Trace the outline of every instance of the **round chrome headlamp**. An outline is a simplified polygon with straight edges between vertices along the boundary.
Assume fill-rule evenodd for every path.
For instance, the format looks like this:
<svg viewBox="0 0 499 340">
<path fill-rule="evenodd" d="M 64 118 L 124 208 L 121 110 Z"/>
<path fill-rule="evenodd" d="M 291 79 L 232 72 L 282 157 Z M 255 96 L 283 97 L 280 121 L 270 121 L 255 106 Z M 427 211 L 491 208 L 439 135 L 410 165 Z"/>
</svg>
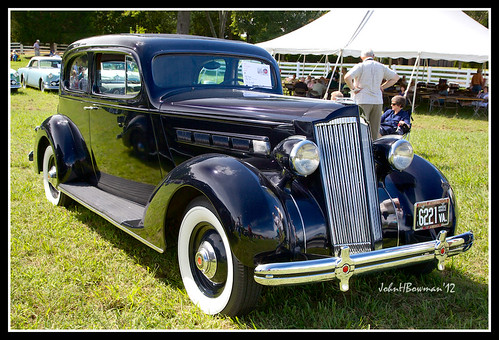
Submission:
<svg viewBox="0 0 499 340">
<path fill-rule="evenodd" d="M 311 141 L 307 140 L 302 140 L 294 145 L 290 153 L 289 160 L 291 170 L 296 174 L 302 176 L 307 176 L 313 173 L 317 168 L 319 164 L 320 160 L 319 151 L 317 145 Z"/>
<path fill-rule="evenodd" d="M 288 170 L 294 174 L 300 176 L 307 176 L 313 173 L 318 167 L 320 160 L 319 151 L 317 145 L 311 141 L 307 140 L 305 136 L 297 135 L 286 138 L 280 142 L 274 149 L 271 156 L 279 163 L 281 167 Z"/>
<path fill-rule="evenodd" d="M 388 155 L 388 159 L 391 165 L 397 170 L 401 171 L 409 167 L 412 162 L 414 154 L 412 146 L 407 140 L 403 139 L 399 139 L 391 145 Z"/>
</svg>

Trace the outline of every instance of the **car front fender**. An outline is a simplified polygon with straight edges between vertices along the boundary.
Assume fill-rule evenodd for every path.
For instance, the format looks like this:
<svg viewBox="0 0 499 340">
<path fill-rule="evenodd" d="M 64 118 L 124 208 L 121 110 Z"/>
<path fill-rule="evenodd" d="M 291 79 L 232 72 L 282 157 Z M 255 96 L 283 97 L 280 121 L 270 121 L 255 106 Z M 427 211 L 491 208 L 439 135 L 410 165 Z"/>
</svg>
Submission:
<svg viewBox="0 0 499 340">
<path fill-rule="evenodd" d="M 409 167 L 402 172 L 394 171 L 387 175 L 384 179 L 384 185 L 387 192 L 396 202 L 397 209 L 404 213 L 398 214 L 403 217 L 398 218 L 398 228 L 404 235 L 401 241 L 407 244 L 422 241 L 418 238 L 418 234 L 424 235 L 428 231 L 414 232 L 414 203 L 445 198 L 450 198 L 450 221 L 449 225 L 443 228 L 449 236 L 454 235 L 457 222 L 457 205 L 453 191 L 451 186 L 444 175 L 432 164 L 418 155 L 414 155 L 413 161 Z"/>
<path fill-rule="evenodd" d="M 277 196 L 272 190 L 270 182 L 254 168 L 250 165 L 232 157 L 216 154 L 209 154 L 190 159 L 175 168 L 157 189 L 150 200 L 144 220 L 144 226 L 157 236 L 164 225 L 167 233 L 169 228 L 175 228 L 173 221 L 180 222 L 185 207 L 194 196 L 203 195 L 208 198 L 215 209 L 222 224 L 225 229 L 233 253 L 245 266 L 254 267 L 258 257 L 277 255 L 281 253 L 289 253 L 288 234 L 288 224 L 285 209 Z M 159 242 L 158 246 L 164 246 L 163 242 Z"/>
</svg>

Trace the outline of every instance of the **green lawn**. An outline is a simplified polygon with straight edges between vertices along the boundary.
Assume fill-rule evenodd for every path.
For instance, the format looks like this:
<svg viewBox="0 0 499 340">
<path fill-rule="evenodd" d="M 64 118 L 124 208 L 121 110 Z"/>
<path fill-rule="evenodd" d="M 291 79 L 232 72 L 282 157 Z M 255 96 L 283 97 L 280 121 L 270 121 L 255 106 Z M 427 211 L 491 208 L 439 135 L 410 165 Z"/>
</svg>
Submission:
<svg viewBox="0 0 499 340">
<path fill-rule="evenodd" d="M 26 156 L 32 149 L 35 135 L 34 128 L 50 115 L 56 113 L 57 95 L 28 88 L 10 96 L 10 241 L 10 287 L 10 329 L 307 329 L 488 329 L 489 325 L 489 126 L 486 118 L 473 118 L 469 109 L 462 110 L 458 116 L 448 113 L 426 114 L 424 104 L 416 110 L 410 140 L 416 152 L 439 167 L 451 182 L 456 193 L 460 213 L 458 233 L 471 229 L 475 234 L 476 242 L 469 252 L 447 261 L 445 272 L 435 271 L 423 277 L 412 276 L 402 271 L 391 271 L 352 279 L 350 291 L 343 293 L 339 291 L 336 281 L 292 287 L 264 288 L 257 308 L 248 315 L 238 318 L 204 315 L 189 300 L 182 285 L 174 250 L 159 254 L 78 204 L 69 208 L 54 207 L 44 197 L 41 175 L 36 174 Z M 388 292 L 381 288 L 393 286 L 441 288 L 439 292 Z"/>
</svg>

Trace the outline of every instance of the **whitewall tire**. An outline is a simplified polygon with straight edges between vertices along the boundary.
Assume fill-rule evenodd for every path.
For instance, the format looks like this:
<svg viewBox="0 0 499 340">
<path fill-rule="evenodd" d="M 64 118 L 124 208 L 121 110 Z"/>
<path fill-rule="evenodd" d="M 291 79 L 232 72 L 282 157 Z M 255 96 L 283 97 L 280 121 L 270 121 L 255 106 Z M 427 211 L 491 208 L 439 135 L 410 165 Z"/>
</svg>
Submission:
<svg viewBox="0 0 499 340">
<path fill-rule="evenodd" d="M 52 204 L 60 206 L 66 206 L 70 202 L 70 198 L 56 188 L 57 182 L 57 167 L 56 160 L 52 146 L 48 145 L 45 150 L 43 160 L 43 183 L 46 197 Z"/>
<path fill-rule="evenodd" d="M 181 276 L 187 293 L 192 302 L 198 306 L 203 312 L 211 315 L 220 313 L 232 316 L 242 314 L 251 309 L 257 301 L 261 288 L 254 280 L 252 270 L 242 265 L 232 253 L 228 238 L 222 225 L 215 213 L 215 210 L 206 198 L 200 197 L 191 202 L 187 208 L 180 226 L 178 241 L 178 260 Z"/>
</svg>

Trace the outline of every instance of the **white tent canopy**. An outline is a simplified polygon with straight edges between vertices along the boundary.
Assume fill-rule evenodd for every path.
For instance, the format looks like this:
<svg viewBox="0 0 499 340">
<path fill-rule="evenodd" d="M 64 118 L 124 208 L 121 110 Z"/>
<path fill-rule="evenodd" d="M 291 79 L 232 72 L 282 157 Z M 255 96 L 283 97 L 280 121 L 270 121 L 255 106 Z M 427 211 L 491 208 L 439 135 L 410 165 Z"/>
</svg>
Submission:
<svg viewBox="0 0 499 340">
<path fill-rule="evenodd" d="M 435 59 L 484 62 L 489 60 L 491 42 L 489 30 L 471 18 L 460 10 L 450 9 L 418 9 L 334 9 L 311 23 L 278 38 L 257 44 L 273 54 L 339 54 L 358 57 L 363 49 L 371 48 L 377 57 Z"/>
</svg>

